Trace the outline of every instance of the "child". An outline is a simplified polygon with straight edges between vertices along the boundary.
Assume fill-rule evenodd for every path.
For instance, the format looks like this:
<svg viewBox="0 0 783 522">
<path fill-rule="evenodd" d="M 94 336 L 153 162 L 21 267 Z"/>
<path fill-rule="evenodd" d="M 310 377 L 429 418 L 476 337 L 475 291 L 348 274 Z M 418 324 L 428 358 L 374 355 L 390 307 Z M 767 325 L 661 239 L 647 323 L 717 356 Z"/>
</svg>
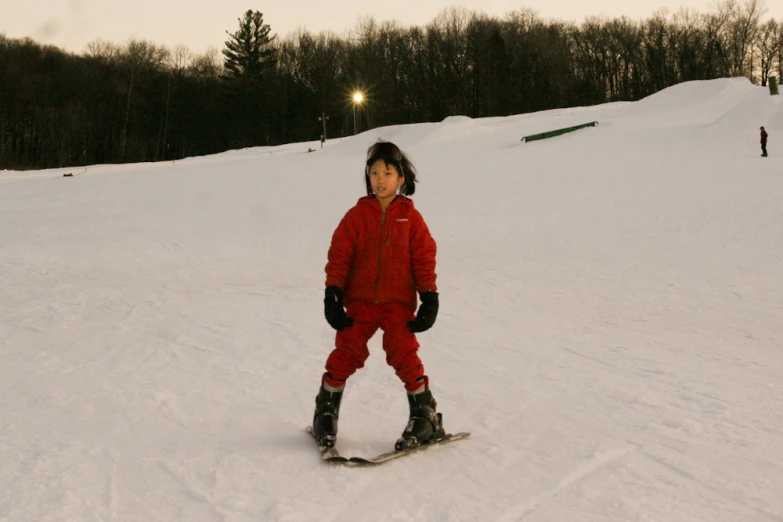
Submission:
<svg viewBox="0 0 783 522">
<path fill-rule="evenodd" d="M 768 135 L 763 126 L 760 129 L 761 144 L 762 152 L 762 157 L 766 157 L 768 156 L 766 148 L 767 140 Z"/>
<path fill-rule="evenodd" d="M 333 446 L 336 438 L 340 403 L 346 381 L 357 369 L 362 368 L 368 356 L 367 342 L 379 329 L 383 330 L 383 347 L 388 362 L 405 385 L 410 411 L 409 421 L 396 445 L 397 449 L 412 447 L 442 437 L 444 432 L 422 363 L 417 353 L 419 346 L 415 334 L 429 329 L 435 322 L 439 307 L 435 268 L 436 245 L 422 217 L 408 197 L 415 192 L 416 170 L 406 155 L 393 143 L 380 141 L 368 149 L 365 171 L 367 196 L 361 198 L 345 215 L 333 235 L 326 265 L 325 316 L 328 323 L 337 331 L 334 349 L 328 357 L 316 404 L 313 425 L 315 435 L 322 445 Z M 415 316 L 417 291 L 422 302 Z"/>
</svg>

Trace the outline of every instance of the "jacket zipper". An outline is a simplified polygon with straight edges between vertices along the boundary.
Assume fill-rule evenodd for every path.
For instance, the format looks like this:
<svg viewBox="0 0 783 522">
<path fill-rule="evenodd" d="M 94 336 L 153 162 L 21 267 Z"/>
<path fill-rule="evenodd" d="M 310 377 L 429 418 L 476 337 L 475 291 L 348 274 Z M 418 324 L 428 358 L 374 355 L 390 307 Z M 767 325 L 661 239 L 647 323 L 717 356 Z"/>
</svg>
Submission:
<svg viewBox="0 0 783 522">
<path fill-rule="evenodd" d="M 375 298 L 373 302 L 378 303 L 378 294 L 381 271 L 381 261 L 383 244 L 384 234 L 383 234 L 385 225 L 386 211 L 385 209 L 382 209 L 381 222 L 381 234 L 379 234 L 378 252 L 377 261 L 377 275 L 375 284 L 374 295 Z"/>
<path fill-rule="evenodd" d="M 391 227 L 390 226 L 386 226 L 386 231 L 384 235 L 385 243 L 386 246 L 389 246 L 390 242 Z M 382 216 L 382 225 L 384 225 L 385 221 L 385 210 Z"/>
</svg>

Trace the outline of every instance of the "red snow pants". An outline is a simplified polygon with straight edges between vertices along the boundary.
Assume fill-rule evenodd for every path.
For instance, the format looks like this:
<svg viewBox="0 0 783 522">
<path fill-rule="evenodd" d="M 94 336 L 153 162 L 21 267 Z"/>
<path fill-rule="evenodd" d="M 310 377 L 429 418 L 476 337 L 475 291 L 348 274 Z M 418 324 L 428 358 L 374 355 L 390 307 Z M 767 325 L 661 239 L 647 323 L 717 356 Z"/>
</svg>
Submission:
<svg viewBox="0 0 783 522">
<path fill-rule="evenodd" d="M 394 303 L 374 304 L 363 301 L 355 301 L 346 306 L 346 315 L 354 320 L 354 325 L 337 332 L 335 343 L 336 347 L 328 357 L 323 381 L 331 387 L 341 387 L 356 370 L 362 368 L 369 355 L 367 343 L 380 327 L 383 332 L 383 346 L 388 364 L 393 367 L 397 375 L 405 385 L 406 390 L 413 391 L 421 387 L 422 381 L 428 387 L 422 363 L 417 353 L 419 346 L 415 336 L 408 329 L 407 323 L 416 317 L 407 306 Z"/>
</svg>

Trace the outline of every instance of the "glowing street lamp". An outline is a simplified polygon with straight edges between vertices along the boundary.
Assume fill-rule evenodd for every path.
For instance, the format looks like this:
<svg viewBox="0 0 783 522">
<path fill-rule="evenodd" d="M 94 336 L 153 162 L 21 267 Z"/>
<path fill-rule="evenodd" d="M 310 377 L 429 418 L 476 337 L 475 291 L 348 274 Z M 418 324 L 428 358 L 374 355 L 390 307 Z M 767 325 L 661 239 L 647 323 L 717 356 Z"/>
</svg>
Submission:
<svg viewBox="0 0 783 522">
<path fill-rule="evenodd" d="M 356 113 L 356 106 L 361 103 L 362 103 L 363 99 L 363 94 L 357 91 L 353 95 L 353 103 L 354 101 L 353 108 L 354 130 L 354 136 L 357 132 Z"/>
</svg>

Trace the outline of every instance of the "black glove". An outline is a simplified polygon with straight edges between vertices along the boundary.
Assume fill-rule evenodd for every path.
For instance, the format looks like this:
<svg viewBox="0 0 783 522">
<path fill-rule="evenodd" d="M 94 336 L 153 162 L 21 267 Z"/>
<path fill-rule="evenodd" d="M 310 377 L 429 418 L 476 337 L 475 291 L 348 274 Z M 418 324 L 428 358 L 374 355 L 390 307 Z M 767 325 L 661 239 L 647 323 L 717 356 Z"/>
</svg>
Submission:
<svg viewBox="0 0 783 522">
<path fill-rule="evenodd" d="M 337 331 L 342 331 L 344 328 L 353 326 L 353 319 L 346 316 L 343 304 L 343 295 L 341 289 L 336 286 L 330 286 L 325 289 L 324 307 L 324 311 L 327 322 Z"/>
<path fill-rule="evenodd" d="M 439 306 L 438 292 L 425 292 L 420 294 L 421 304 L 418 309 L 416 319 L 407 323 L 411 333 L 416 333 L 423 332 L 431 328 L 434 324 L 437 317 Z"/>
</svg>

